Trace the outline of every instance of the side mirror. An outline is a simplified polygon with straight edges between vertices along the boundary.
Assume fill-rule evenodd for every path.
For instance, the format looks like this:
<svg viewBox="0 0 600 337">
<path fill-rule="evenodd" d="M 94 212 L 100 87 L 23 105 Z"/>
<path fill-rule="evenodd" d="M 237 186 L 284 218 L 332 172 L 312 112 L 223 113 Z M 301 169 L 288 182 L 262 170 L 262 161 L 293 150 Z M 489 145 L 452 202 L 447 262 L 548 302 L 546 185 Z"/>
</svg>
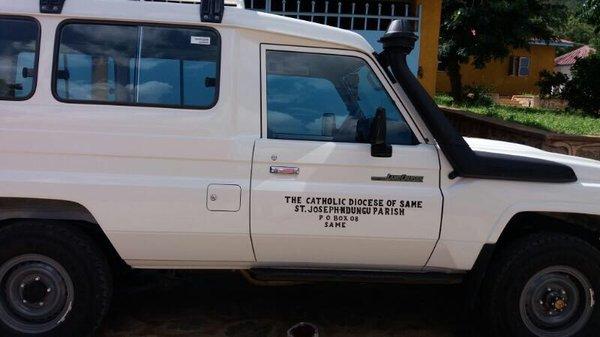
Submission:
<svg viewBox="0 0 600 337">
<path fill-rule="evenodd" d="M 322 117 L 322 136 L 327 137 L 333 137 L 335 133 L 336 129 L 336 119 L 335 114 L 331 113 L 324 113 Z"/>
<path fill-rule="evenodd" d="M 370 131 L 371 151 L 371 155 L 374 157 L 384 158 L 388 158 L 392 156 L 392 147 L 386 143 L 387 129 L 387 123 L 386 110 L 383 108 L 378 108 L 372 122 Z"/>
</svg>

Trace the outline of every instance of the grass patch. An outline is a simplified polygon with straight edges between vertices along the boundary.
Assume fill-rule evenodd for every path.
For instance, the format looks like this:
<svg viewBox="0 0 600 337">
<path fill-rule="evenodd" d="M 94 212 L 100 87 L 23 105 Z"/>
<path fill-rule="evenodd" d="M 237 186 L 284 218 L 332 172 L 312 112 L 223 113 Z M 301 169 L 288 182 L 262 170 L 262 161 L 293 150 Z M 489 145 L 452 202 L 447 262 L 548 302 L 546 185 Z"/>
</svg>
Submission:
<svg viewBox="0 0 600 337">
<path fill-rule="evenodd" d="M 577 112 L 532 108 L 524 108 L 493 105 L 488 107 L 482 106 L 474 106 L 454 105 L 451 96 L 440 94 L 435 97 L 437 105 L 457 108 L 481 115 L 497 118 L 506 121 L 513 122 L 532 127 L 558 133 L 574 135 L 587 135 L 600 136 L 600 118 L 591 117 Z"/>
</svg>

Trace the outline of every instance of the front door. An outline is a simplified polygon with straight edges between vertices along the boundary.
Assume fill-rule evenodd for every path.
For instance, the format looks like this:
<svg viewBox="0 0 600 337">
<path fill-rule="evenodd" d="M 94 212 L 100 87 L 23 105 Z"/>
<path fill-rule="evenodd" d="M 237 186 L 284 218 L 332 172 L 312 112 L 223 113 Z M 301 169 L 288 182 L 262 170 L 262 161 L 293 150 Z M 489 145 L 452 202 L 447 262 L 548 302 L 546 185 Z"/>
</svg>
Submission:
<svg viewBox="0 0 600 337">
<path fill-rule="evenodd" d="M 396 98 L 389 95 L 390 87 L 371 59 L 359 53 L 334 50 L 278 46 L 262 46 L 263 92 L 262 137 L 256 142 L 253 161 L 251 204 L 251 231 L 257 262 L 266 266 L 395 268 L 416 269 L 424 266 L 438 239 L 441 219 L 442 197 L 439 185 L 439 161 L 436 146 L 424 144 Z M 394 146 L 391 158 L 376 158 L 371 156 L 371 147 L 368 143 L 370 125 L 376 110 L 384 108 L 387 116 L 387 141 Z"/>
</svg>

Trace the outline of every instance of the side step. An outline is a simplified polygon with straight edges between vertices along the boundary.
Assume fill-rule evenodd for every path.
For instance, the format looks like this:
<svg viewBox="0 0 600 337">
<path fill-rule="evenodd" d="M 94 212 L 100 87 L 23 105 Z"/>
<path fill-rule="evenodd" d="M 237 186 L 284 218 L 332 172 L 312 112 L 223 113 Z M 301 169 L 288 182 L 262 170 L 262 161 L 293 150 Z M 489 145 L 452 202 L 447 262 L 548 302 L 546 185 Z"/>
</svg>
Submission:
<svg viewBox="0 0 600 337">
<path fill-rule="evenodd" d="M 411 284 L 445 285 L 462 283 L 465 274 L 453 274 L 434 272 L 411 272 L 377 271 L 345 270 L 309 269 L 290 269 L 268 268 L 254 268 L 249 270 L 249 276 L 253 279 L 260 282 L 349 282 L 372 283 L 388 283 Z"/>
</svg>

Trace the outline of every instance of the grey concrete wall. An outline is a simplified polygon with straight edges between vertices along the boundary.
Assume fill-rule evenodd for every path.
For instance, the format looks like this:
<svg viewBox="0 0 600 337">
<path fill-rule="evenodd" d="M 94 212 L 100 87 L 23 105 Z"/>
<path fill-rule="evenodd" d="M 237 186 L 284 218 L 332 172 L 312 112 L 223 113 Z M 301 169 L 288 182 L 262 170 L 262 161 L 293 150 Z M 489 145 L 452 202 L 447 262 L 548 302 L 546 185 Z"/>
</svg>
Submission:
<svg viewBox="0 0 600 337">
<path fill-rule="evenodd" d="M 566 154 L 600 160 L 600 137 L 580 136 L 574 136 L 554 133 L 499 120 L 498 119 L 479 115 L 459 110 L 446 108 L 442 109 L 451 122 L 463 136 L 492 139 L 513 142 L 531 146 L 552 152 Z"/>
</svg>

